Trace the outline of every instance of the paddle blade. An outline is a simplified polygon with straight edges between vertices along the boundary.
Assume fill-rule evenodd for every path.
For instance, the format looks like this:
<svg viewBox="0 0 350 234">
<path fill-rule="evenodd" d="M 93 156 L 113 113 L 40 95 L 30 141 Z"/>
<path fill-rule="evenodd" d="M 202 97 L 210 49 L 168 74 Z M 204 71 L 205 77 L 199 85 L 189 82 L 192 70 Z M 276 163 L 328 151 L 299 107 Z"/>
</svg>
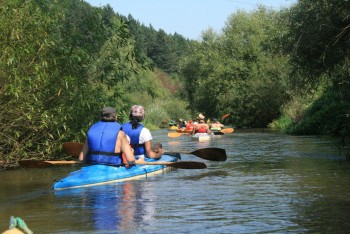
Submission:
<svg viewBox="0 0 350 234">
<path fill-rule="evenodd" d="M 168 133 L 168 137 L 174 138 L 179 137 L 184 133 L 173 132 L 169 132 L 171 133 Z"/>
<path fill-rule="evenodd" d="M 65 142 L 63 145 L 63 149 L 67 154 L 72 156 L 78 158 L 81 151 L 84 145 L 84 144 L 76 142 Z"/>
<path fill-rule="evenodd" d="M 195 155 L 203 159 L 214 161 L 226 161 L 227 157 L 225 149 L 217 148 L 213 147 L 215 148 L 205 148 L 201 149 L 191 152 L 191 154 Z"/>
<path fill-rule="evenodd" d="M 225 134 L 229 134 L 234 132 L 234 129 L 232 128 L 224 128 L 226 129 L 221 129 L 223 130 L 219 131 Z"/>
<path fill-rule="evenodd" d="M 178 161 L 180 162 L 176 162 L 166 165 L 174 168 L 183 169 L 203 169 L 207 168 L 206 164 L 202 163 L 203 162 L 187 161 Z"/>
<path fill-rule="evenodd" d="M 53 166 L 53 164 L 48 163 L 44 160 L 22 160 L 18 161 L 18 164 L 23 167 L 30 168 L 43 168 Z"/>
<path fill-rule="evenodd" d="M 222 116 L 222 120 L 223 120 L 230 116 L 230 114 L 226 114 Z"/>
</svg>

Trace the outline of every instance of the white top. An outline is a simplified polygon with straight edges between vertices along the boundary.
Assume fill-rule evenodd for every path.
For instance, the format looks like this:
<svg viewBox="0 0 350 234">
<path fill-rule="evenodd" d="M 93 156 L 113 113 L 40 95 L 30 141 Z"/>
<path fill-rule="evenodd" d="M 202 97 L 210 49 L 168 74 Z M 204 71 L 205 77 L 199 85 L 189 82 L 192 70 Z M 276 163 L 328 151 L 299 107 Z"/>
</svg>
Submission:
<svg viewBox="0 0 350 234">
<path fill-rule="evenodd" d="M 153 139 L 153 138 L 150 131 L 147 128 L 143 127 L 143 129 L 141 131 L 139 139 L 139 144 L 142 144 L 148 141 L 154 140 Z M 144 157 L 144 154 L 140 155 L 134 155 L 139 158 L 140 157 Z"/>
</svg>

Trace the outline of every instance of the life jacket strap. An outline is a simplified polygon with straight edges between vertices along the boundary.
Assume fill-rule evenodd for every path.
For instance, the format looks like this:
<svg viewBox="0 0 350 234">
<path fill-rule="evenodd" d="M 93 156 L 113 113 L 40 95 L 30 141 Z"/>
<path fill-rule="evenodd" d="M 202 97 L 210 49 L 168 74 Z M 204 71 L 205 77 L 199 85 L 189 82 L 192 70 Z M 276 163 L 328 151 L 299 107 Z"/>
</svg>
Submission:
<svg viewBox="0 0 350 234">
<path fill-rule="evenodd" d="M 99 154 L 97 155 L 112 156 L 121 156 L 121 153 L 104 152 L 102 151 L 90 151 L 89 153 L 94 155 Z"/>
<path fill-rule="evenodd" d="M 144 146 L 146 144 L 142 143 L 144 144 L 130 144 L 132 148 Z"/>
</svg>

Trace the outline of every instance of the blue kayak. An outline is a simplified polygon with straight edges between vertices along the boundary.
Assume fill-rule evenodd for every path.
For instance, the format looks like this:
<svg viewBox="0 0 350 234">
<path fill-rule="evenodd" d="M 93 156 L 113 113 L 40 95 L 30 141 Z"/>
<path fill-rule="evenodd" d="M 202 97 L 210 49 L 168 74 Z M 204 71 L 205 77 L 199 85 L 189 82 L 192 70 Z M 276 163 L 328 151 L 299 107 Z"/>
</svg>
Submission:
<svg viewBox="0 0 350 234">
<path fill-rule="evenodd" d="M 80 170 L 74 171 L 69 174 L 65 177 L 56 181 L 53 186 L 54 190 L 59 190 L 100 185 L 108 183 L 120 182 L 122 181 L 139 178 L 145 178 L 148 176 L 164 172 L 169 168 L 165 165 L 135 165 L 129 168 L 123 167 L 119 167 L 97 164 L 96 165 L 84 166 Z M 146 158 L 145 159 L 146 162 L 155 162 L 159 163 L 164 162 L 177 162 L 180 158 L 180 154 L 174 155 L 164 155 L 159 159 L 157 160 Z"/>
</svg>

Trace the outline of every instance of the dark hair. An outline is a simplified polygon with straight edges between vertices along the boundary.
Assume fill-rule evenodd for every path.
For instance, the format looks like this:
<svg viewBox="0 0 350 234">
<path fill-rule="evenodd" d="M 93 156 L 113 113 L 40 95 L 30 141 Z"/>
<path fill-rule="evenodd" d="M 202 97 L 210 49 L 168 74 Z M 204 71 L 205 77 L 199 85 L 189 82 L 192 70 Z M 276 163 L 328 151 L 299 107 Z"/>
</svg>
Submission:
<svg viewBox="0 0 350 234">
<path fill-rule="evenodd" d="M 106 122 L 115 122 L 116 120 L 116 112 L 115 108 L 111 107 L 105 107 L 101 109 L 101 121 Z"/>
<path fill-rule="evenodd" d="M 140 124 L 140 123 L 143 119 L 142 117 L 138 116 L 133 116 L 131 113 L 129 117 L 130 118 L 132 127 L 132 129 L 136 129 Z"/>
</svg>

